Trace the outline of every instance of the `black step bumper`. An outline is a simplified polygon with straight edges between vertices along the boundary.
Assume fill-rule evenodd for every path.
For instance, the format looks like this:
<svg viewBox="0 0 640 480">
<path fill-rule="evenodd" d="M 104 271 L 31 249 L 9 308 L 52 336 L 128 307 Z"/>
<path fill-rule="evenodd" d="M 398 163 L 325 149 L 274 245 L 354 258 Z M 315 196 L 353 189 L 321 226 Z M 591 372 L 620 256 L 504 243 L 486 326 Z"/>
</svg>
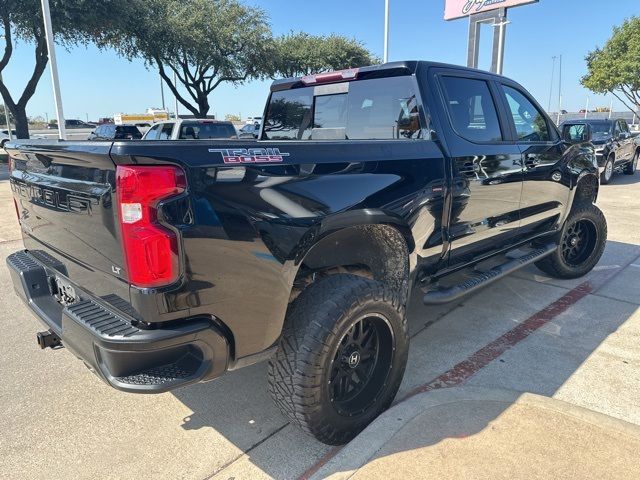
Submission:
<svg viewBox="0 0 640 480">
<path fill-rule="evenodd" d="M 191 319 L 154 329 L 143 329 L 136 326 L 123 314 L 72 284 L 78 298 L 73 304 L 64 306 L 57 301 L 52 292 L 52 279 L 61 277 L 59 268 L 51 269 L 27 251 L 19 251 L 6 258 L 16 293 L 20 296 L 42 322 L 61 339 L 62 343 L 105 381 L 116 389 L 138 393 L 159 393 L 192 383 L 216 378 L 227 370 L 229 359 L 229 346 L 226 338 L 209 319 Z"/>
</svg>

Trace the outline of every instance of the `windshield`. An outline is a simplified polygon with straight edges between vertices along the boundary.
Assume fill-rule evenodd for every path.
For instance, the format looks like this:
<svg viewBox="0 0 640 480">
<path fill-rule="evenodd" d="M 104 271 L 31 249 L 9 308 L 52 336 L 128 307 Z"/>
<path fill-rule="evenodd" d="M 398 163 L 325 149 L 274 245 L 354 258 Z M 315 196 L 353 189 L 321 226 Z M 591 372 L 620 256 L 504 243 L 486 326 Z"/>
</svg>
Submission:
<svg viewBox="0 0 640 480">
<path fill-rule="evenodd" d="M 193 122 L 184 122 L 181 126 L 179 139 L 213 139 L 236 138 L 236 131 L 232 124 L 223 123 Z"/>
<path fill-rule="evenodd" d="M 594 140 L 603 139 L 610 137 L 612 135 L 611 130 L 611 125 L 607 122 L 595 122 L 589 123 L 592 132 L 592 136 Z"/>
</svg>

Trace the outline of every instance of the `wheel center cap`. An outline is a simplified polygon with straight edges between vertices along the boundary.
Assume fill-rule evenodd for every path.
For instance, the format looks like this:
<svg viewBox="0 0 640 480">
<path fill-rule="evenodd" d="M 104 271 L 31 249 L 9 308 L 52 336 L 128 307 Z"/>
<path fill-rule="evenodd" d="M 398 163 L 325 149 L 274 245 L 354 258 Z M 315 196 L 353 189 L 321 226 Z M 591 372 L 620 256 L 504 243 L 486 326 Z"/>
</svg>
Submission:
<svg viewBox="0 0 640 480">
<path fill-rule="evenodd" d="M 578 242 L 578 238 L 576 237 L 572 237 L 570 240 L 570 242 L 571 246 L 575 246 Z"/>
<path fill-rule="evenodd" d="M 358 365 L 360 361 L 360 353 L 357 351 L 353 351 L 350 355 L 348 359 L 348 364 L 350 368 L 356 368 Z"/>
</svg>

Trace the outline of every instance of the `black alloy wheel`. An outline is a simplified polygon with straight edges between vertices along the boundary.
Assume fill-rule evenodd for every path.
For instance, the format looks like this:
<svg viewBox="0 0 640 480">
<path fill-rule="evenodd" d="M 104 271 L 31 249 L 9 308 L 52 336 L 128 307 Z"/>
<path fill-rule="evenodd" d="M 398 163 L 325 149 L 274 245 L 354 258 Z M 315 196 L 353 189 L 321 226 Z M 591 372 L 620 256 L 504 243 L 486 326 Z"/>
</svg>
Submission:
<svg viewBox="0 0 640 480">
<path fill-rule="evenodd" d="M 565 261 L 569 266 L 578 266 L 584 262 L 593 251 L 597 241 L 597 229 L 593 222 L 587 219 L 583 219 L 574 223 L 567 228 L 562 240 L 562 254 Z"/>
<path fill-rule="evenodd" d="M 372 314 L 357 320 L 345 334 L 338 345 L 333 358 L 328 386 L 330 399 L 339 414 L 347 416 L 357 415 L 365 411 L 369 406 L 377 401 L 376 395 L 384 384 L 392 365 L 391 359 L 394 348 L 394 342 L 393 333 L 387 319 L 379 314 Z"/>
</svg>

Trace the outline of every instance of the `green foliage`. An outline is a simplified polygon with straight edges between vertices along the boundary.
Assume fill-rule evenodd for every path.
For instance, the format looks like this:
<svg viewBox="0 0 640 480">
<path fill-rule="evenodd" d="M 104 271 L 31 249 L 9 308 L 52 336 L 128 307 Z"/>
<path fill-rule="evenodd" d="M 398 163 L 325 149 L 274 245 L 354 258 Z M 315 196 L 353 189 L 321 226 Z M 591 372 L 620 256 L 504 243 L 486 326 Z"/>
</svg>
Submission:
<svg viewBox="0 0 640 480">
<path fill-rule="evenodd" d="M 334 34 L 327 36 L 316 36 L 301 32 L 290 32 L 289 34 L 279 37 L 275 40 L 276 52 L 274 59 L 273 72 L 274 76 L 291 77 L 374 64 L 380 62 L 359 41 Z"/>
<path fill-rule="evenodd" d="M 237 123 L 241 122 L 241 119 L 239 115 L 233 114 L 226 114 L 225 116 L 225 120 L 228 121 Z"/>
<path fill-rule="evenodd" d="M 206 115 L 209 109 L 208 95 L 223 82 L 241 84 L 248 80 L 266 77 L 273 49 L 272 34 L 265 14 L 261 9 L 246 6 L 236 0 L 131 0 L 124 8 L 128 11 L 128 15 L 121 15 L 122 21 L 117 29 L 105 38 L 103 44 L 112 46 L 121 54 L 130 59 L 138 57 L 143 58 L 148 65 L 157 67 L 161 75 L 179 101 L 195 115 Z M 187 95 L 177 90 L 173 80 L 173 73 L 185 88 Z"/>
<path fill-rule="evenodd" d="M 46 67 L 48 59 L 40 0 L 0 0 L 0 73 L 8 66 L 13 54 L 14 43 L 18 40 L 34 45 L 35 60 L 32 72 L 22 92 L 17 96 L 12 95 L 5 84 L 0 81 L 0 95 L 15 118 L 17 138 L 28 138 L 28 121 L 25 107 L 35 92 L 36 87 Z M 111 7 L 125 0 L 106 0 L 99 2 L 88 0 L 50 0 L 51 19 L 56 42 L 67 47 L 78 43 L 84 44 L 102 37 L 103 31 L 113 18 Z"/>
<path fill-rule="evenodd" d="M 612 93 L 632 111 L 640 111 L 640 17 L 633 17 L 628 19 L 620 26 L 614 28 L 613 34 L 603 47 L 590 52 L 586 58 L 588 73 L 581 79 L 581 83 L 587 88 L 597 93 Z"/>
</svg>

